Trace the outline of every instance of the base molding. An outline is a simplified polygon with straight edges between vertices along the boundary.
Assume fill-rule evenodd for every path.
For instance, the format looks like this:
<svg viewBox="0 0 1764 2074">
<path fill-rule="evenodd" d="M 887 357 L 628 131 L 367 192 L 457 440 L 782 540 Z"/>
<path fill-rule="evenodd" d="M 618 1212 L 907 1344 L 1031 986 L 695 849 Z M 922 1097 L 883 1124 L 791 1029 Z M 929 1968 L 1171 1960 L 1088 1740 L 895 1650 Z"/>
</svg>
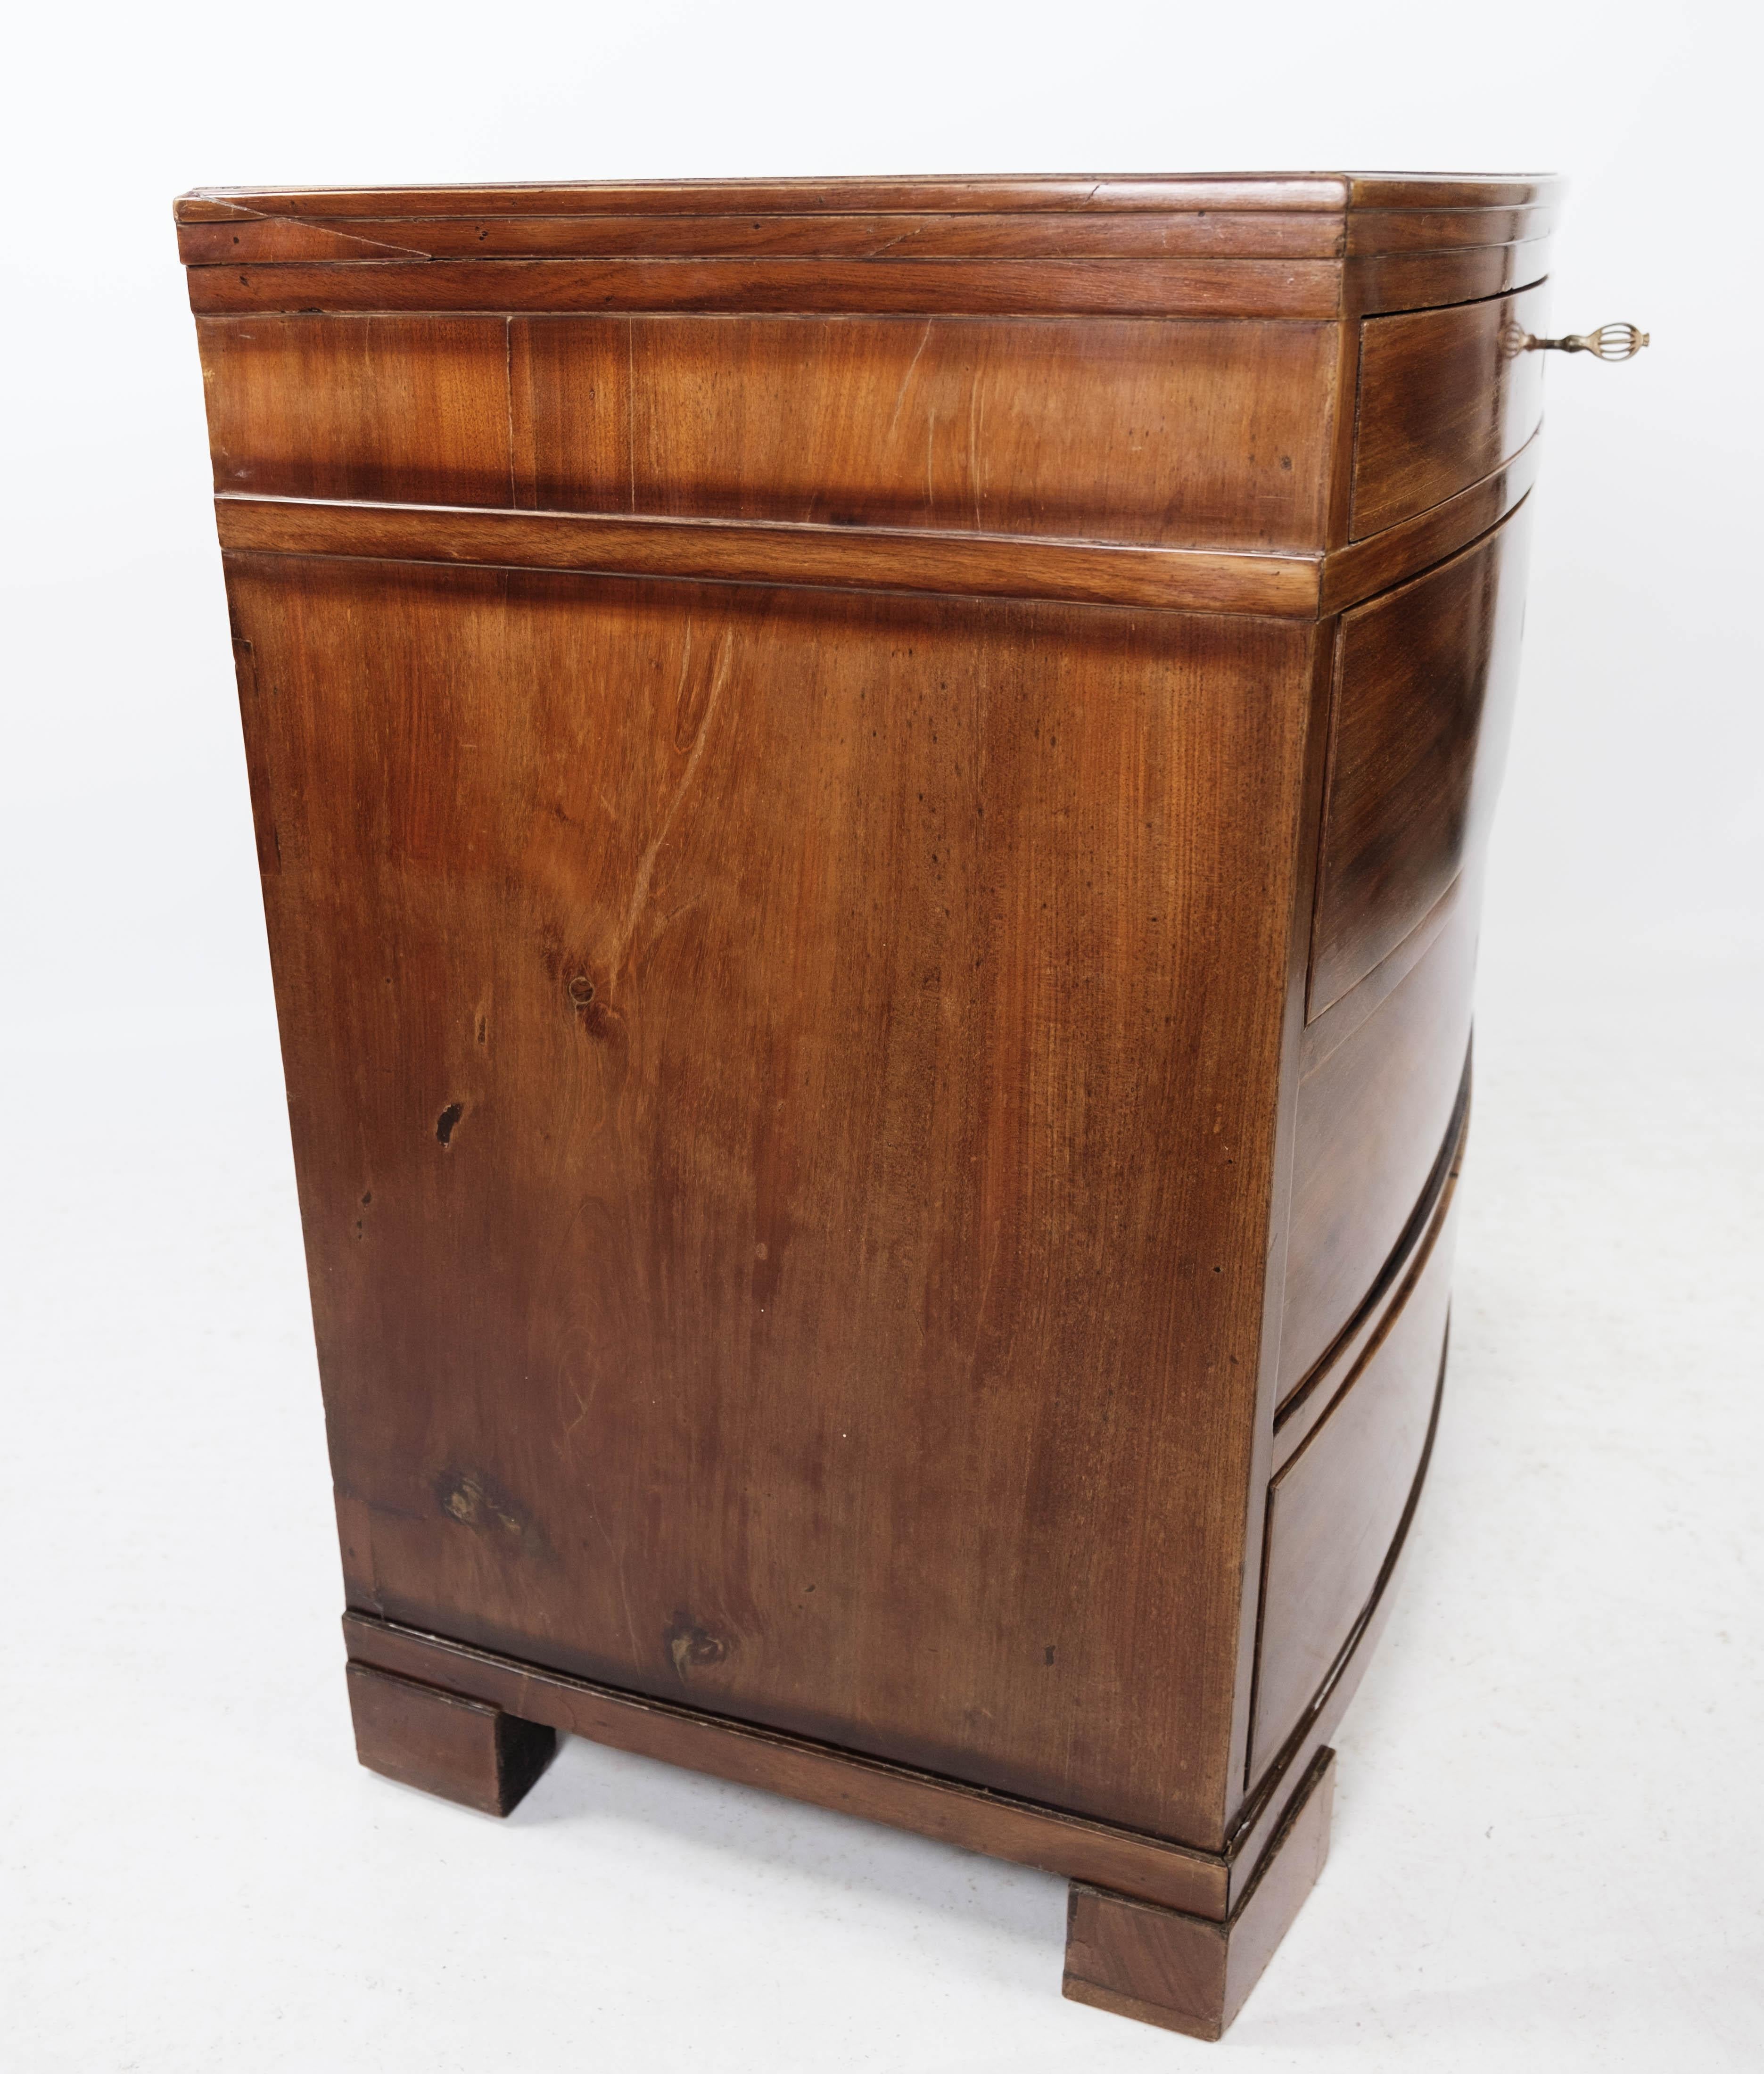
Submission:
<svg viewBox="0 0 1764 2074">
<path fill-rule="evenodd" d="M 1065 1876 L 1071 1881 L 1064 1993 L 1070 1999 L 1202 2039 L 1219 2038 L 1262 1972 L 1321 1869 L 1328 1852 L 1335 1755 L 1326 1742 L 1358 1682 L 1390 1605 L 1386 1596 L 1328 1689 L 1244 1810 L 1232 1848 L 1217 1854 L 851 1752 L 545 1669 L 354 1610 L 344 1617 L 358 1753 L 363 1764 L 395 1779 L 493 1814 L 507 1814 L 541 1774 L 566 1733 Z"/>
<path fill-rule="evenodd" d="M 1334 1751 L 1321 1750 L 1295 1792 L 1254 1880 L 1236 1908 L 1223 1923 L 1157 1907 L 1076 1882 L 1070 1889 L 1064 1993 L 1068 1999 L 1208 2041 L 1221 2038 L 1252 1990 L 1322 1870 L 1328 1850 L 1334 1785 Z"/>
<path fill-rule="evenodd" d="M 353 1610 L 343 1620 L 351 1673 L 370 1668 L 543 1726 L 907 1831 L 1222 1921 L 1250 1876 L 1256 1859 L 1234 1852 L 1212 1853 L 927 1772 L 533 1665 Z M 1259 1829 L 1242 1840 L 1258 1857 L 1265 1838 Z"/>
</svg>

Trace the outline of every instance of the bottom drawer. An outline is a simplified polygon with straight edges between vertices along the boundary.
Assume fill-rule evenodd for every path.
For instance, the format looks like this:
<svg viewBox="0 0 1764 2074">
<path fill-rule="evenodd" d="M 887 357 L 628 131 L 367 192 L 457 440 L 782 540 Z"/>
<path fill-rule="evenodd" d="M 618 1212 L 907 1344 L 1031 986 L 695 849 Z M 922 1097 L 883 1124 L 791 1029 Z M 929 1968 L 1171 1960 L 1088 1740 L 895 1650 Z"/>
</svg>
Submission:
<svg viewBox="0 0 1764 2074">
<path fill-rule="evenodd" d="M 1301 1720 L 1370 1601 L 1403 1520 L 1425 1452 L 1444 1354 L 1448 1309 L 1455 1217 L 1446 1214 L 1409 1284 L 1328 1410 L 1270 1485 L 1250 1778 L 1258 1777 Z"/>
</svg>

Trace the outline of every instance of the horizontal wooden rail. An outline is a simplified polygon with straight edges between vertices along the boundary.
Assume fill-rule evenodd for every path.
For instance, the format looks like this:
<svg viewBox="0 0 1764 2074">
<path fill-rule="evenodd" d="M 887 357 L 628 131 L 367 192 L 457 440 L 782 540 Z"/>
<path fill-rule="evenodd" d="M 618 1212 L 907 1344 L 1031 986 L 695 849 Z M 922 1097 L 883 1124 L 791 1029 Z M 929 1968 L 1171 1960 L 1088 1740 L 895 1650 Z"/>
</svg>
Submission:
<svg viewBox="0 0 1764 2074">
<path fill-rule="evenodd" d="M 1234 553 L 919 530 L 834 527 L 812 523 L 621 517 L 469 508 L 219 496 L 216 504 L 221 547 L 235 551 L 332 556 L 757 583 L 1004 597 L 1307 618 L 1316 614 L 1321 560 L 1316 556 Z"/>
</svg>

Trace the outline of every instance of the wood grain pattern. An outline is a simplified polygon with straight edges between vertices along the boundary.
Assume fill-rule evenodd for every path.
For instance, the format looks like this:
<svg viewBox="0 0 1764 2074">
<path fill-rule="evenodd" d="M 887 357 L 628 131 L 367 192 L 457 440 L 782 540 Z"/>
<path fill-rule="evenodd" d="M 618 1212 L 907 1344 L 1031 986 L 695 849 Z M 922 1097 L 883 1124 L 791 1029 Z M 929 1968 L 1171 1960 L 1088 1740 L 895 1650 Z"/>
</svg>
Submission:
<svg viewBox="0 0 1764 2074">
<path fill-rule="evenodd" d="M 1068 1992 L 1108 2009 L 1217 2035 L 1313 1878 L 1326 1838 L 1331 1738 L 1378 1639 L 1436 1443 L 1484 845 L 1510 708 L 1540 363 L 1502 349 L 1509 319 L 1535 328 L 1558 185 L 1537 178 L 1344 173 L 199 191 L 176 210 L 208 380 L 216 487 L 344 1556 L 351 1688 L 364 1760 L 396 1778 L 498 1808 L 570 1731 L 1076 1878 Z"/>
<path fill-rule="evenodd" d="M 1543 290 L 1535 290 L 1460 308 L 1369 318 L 1363 327 L 1360 375 L 1360 432 L 1354 465 L 1352 532 L 1359 539 L 1445 501 L 1509 462 L 1535 436 L 1542 413 L 1543 355 L 1513 350 L 1509 341 L 1512 329 L 1539 333 L 1546 328 L 1547 298 Z"/>
<path fill-rule="evenodd" d="M 1453 1220 L 1447 1221 L 1329 1407 L 1274 1479 L 1269 1510 L 1251 1775 L 1271 1758 L 1302 1718 L 1369 1602 L 1415 1485 L 1431 1425 L 1449 1310 Z"/>
<path fill-rule="evenodd" d="M 1423 311 L 1498 296 L 1512 290 L 1535 287 L 1547 275 L 1548 239 L 1539 238 L 1522 242 L 1431 250 L 1349 255 L 1342 266 L 1342 305 L 1345 313 L 1360 316 Z"/>
<path fill-rule="evenodd" d="M 221 188 L 196 189 L 174 205 L 180 221 L 209 221 L 245 212 L 295 217 L 493 217 L 505 218 L 611 212 L 625 217 L 824 213 L 836 217 L 899 211 L 968 213 L 1167 212 L 1184 210 L 1341 211 L 1352 192 L 1349 177 L 1336 174 L 909 177 L 902 178 L 711 180 L 350 188 Z M 1481 183 L 1427 189 L 1423 207 L 1514 206 L 1515 193 L 1531 200 L 1534 191 Z M 1394 206 L 1407 187 L 1394 194 L 1377 193 L 1373 206 Z"/>
<path fill-rule="evenodd" d="M 1474 912 L 1479 903 L 1481 875 L 1474 871 L 1460 872 L 1418 924 L 1370 972 L 1305 1026 L 1299 1048 L 1300 1078 L 1310 1079 L 1335 1050 L 1356 1034 L 1409 974 L 1453 919 L 1464 911 Z"/>
<path fill-rule="evenodd" d="M 365 1665 L 467 1697 L 546 1728 L 933 1838 L 943 1843 L 1097 1884 L 1155 1903 L 1221 1921 L 1233 1911 L 1266 1849 L 1267 1839 L 1246 1837 L 1238 1853 L 1207 1853 L 1169 1841 L 694 1708 L 684 1703 L 623 1691 L 351 1612 L 342 1623 L 352 1670 Z"/>
<path fill-rule="evenodd" d="M 192 308 L 203 314 L 287 312 L 569 312 L 690 310 L 817 313 L 1199 315 L 1328 319 L 1337 312 L 1340 266 L 1328 260 L 1145 257 L 1087 259 L 609 258 L 288 263 L 192 266 L 188 275 Z"/>
<path fill-rule="evenodd" d="M 555 1730 L 513 1716 L 481 1701 L 353 1662 L 348 1666 L 348 1682 L 358 1758 L 362 1765 L 401 1783 L 497 1816 L 509 1815 L 546 1769 L 556 1751 Z"/>
<path fill-rule="evenodd" d="M 1254 1886 L 1227 1923 L 1214 1923 L 1075 1883 L 1070 1894 L 1064 1993 L 1069 1998 L 1204 2040 L 1219 2039 L 1241 2007 L 1323 1869 L 1328 1853 L 1332 1813 L 1334 1753 L 1324 1750 L 1306 1776 Z"/>
<path fill-rule="evenodd" d="M 1541 462 L 1541 431 L 1504 467 L 1451 498 L 1365 539 L 1331 548 L 1324 556 L 1317 609 L 1326 616 L 1345 610 L 1449 558 L 1476 541 L 1520 506 L 1535 486 Z"/>
<path fill-rule="evenodd" d="M 229 595 L 254 663 L 246 711 L 300 1175 L 337 1480 L 368 1522 L 351 1603 L 486 1646 L 1211 1847 L 1225 1832 L 1237 1578 L 1209 1552 L 1241 1537 L 1254 1400 L 1222 1383 L 1258 1359 L 1274 1079 L 1284 994 L 1294 807 L 1303 770 L 1310 637 L 1278 622 L 791 593 L 232 556 Z M 1167 1548 L 1155 1577 L 1112 1564 L 1098 1507 Z M 1109 1707 L 1152 1628 L 1161 1707 Z"/>
<path fill-rule="evenodd" d="M 1018 597 L 1310 619 L 1321 568 L 1316 557 L 1264 556 L 915 531 L 601 516 L 384 504 L 358 505 L 227 498 L 216 500 L 218 531 L 225 547 L 276 553 L 344 555 L 453 564 L 558 569 L 964 596 Z"/>
<path fill-rule="evenodd" d="M 1354 207 L 1347 218 L 1346 250 L 1352 255 L 1398 251 L 1433 251 L 1534 242 L 1547 237 L 1555 226 L 1557 210 L 1552 204 L 1502 208 L 1428 209 L 1409 206 L 1386 209 Z"/>
<path fill-rule="evenodd" d="M 428 255 L 424 249 L 400 239 L 400 225 L 328 224 L 241 215 L 221 221 L 179 225 L 179 256 L 188 265 L 422 258 Z"/>
<path fill-rule="evenodd" d="M 1345 1379 L 1353 1373 L 1446 1233 L 1467 1146 L 1473 1078 L 1468 1062 L 1444 1143 L 1408 1221 L 1375 1280 L 1341 1330 L 1304 1378 L 1281 1402 L 1275 1420 L 1270 1473 L 1276 1476 L 1302 1446 L 1333 1403 Z"/>
<path fill-rule="evenodd" d="M 1499 211 L 1557 206 L 1565 184 L 1555 176 L 1303 172 L 1281 174 L 1094 175 L 618 181 L 320 188 L 289 187 L 198 188 L 176 199 L 174 213 L 181 223 L 267 214 L 292 217 L 525 217 L 609 212 L 630 217 L 824 213 L 833 217 L 902 210 L 965 213 L 1268 211 Z"/>
<path fill-rule="evenodd" d="M 1481 543 L 1423 576 L 1345 614 L 1341 624 L 1337 693 L 1313 936 L 1309 1013 L 1314 1018 L 1351 989 L 1415 929 L 1464 870 L 1475 868 L 1486 841 L 1506 758 L 1517 682 L 1531 514 L 1522 507 Z"/>
<path fill-rule="evenodd" d="M 1534 207 L 1559 208 L 1568 184 L 1555 175 L 1481 175 L 1360 172 L 1346 176 L 1350 205 L 1355 212 L 1411 209 L 1428 212 L 1466 209 L 1507 209 Z"/>
<path fill-rule="evenodd" d="M 1321 543 L 1322 439 L 1332 409 L 1333 326 L 1141 321 L 543 317 L 516 322 L 510 341 L 521 503 L 545 508 L 1071 536 L 1235 548 L 1304 548 Z"/>
<path fill-rule="evenodd" d="M 428 318 L 279 316 L 261 321 L 197 321 L 216 491 L 321 498 L 382 499 L 473 506 L 513 502 L 507 388 L 506 325 L 497 317 Z"/>
<path fill-rule="evenodd" d="M 1447 1139 L 1469 1050 L 1478 922 L 1477 904 L 1473 898 L 1457 903 L 1430 948 L 1352 1036 L 1333 1048 L 1299 1084 L 1296 1109 L 1291 1219 L 1279 1369 L 1283 1402 L 1315 1367 L 1376 1282 L 1412 1216 Z"/>
<path fill-rule="evenodd" d="M 921 210 L 847 214 L 714 213 L 680 216 L 572 213 L 554 216 L 357 217 L 291 221 L 275 216 L 180 225 L 179 251 L 187 264 L 350 256 L 349 242 L 361 241 L 361 257 L 412 255 L 448 258 L 684 256 L 725 258 L 752 255 L 875 258 L 912 255 L 941 258 L 1114 258 L 1126 255 L 1324 258 L 1339 254 L 1345 238 L 1341 217 L 1312 212 L 1235 211 L 936 213 Z"/>
</svg>

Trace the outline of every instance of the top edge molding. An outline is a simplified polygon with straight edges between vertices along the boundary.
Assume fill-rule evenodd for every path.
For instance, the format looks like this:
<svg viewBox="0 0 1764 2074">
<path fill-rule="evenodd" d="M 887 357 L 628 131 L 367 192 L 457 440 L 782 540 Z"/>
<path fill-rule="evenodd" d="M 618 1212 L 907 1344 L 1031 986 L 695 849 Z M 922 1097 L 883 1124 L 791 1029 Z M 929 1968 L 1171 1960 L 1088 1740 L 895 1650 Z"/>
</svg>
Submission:
<svg viewBox="0 0 1764 2074">
<path fill-rule="evenodd" d="M 196 188 L 176 198 L 173 213 L 182 222 L 213 221 L 246 214 L 302 218 L 605 213 L 708 215 L 784 211 L 797 215 L 906 212 L 963 213 L 1267 211 L 1332 213 L 1360 208 L 1436 209 L 1507 207 L 1559 200 L 1564 183 L 1550 176 L 1300 172 L 1161 175 L 1090 175 L 619 181 L 331 188 L 219 186 Z"/>
</svg>

